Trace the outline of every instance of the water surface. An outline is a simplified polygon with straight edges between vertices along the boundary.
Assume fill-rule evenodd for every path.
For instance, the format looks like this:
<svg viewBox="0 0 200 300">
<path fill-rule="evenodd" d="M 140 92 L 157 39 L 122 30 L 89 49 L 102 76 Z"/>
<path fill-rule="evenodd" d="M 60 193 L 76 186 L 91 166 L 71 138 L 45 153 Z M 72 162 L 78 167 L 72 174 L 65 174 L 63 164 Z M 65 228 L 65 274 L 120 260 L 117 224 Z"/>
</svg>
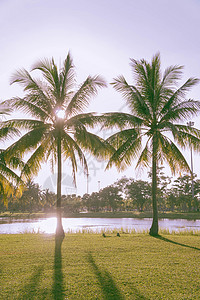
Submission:
<svg viewBox="0 0 200 300">
<path fill-rule="evenodd" d="M 138 231 L 147 230 L 151 227 L 152 219 L 150 218 L 139 219 L 135 218 L 63 218 L 63 227 L 65 232 L 81 232 L 84 230 L 88 230 L 96 232 L 100 232 L 107 229 L 113 229 L 134 230 Z M 0 234 L 15 234 L 29 232 L 37 232 L 50 234 L 55 233 L 56 227 L 56 217 L 51 218 L 35 219 L 22 219 L 0 218 Z M 166 229 L 170 231 L 200 230 L 200 220 L 170 219 L 159 219 L 159 225 L 160 229 Z"/>
</svg>

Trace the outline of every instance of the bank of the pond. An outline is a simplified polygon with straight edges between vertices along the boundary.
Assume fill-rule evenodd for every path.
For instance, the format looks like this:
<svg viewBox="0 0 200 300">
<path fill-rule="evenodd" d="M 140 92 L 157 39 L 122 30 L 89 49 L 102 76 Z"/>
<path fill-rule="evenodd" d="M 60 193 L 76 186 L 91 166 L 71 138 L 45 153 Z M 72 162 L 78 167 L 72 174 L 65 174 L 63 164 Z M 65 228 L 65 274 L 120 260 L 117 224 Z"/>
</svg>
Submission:
<svg viewBox="0 0 200 300">
<path fill-rule="evenodd" d="M 73 213 L 63 213 L 63 217 L 68 218 L 142 218 L 140 219 L 147 218 L 152 218 L 152 212 L 137 212 L 133 211 L 135 212 L 95 212 Z M 196 220 L 200 220 L 200 212 L 159 212 L 159 219 L 179 219 Z M 39 218 L 43 218 L 52 217 L 56 216 L 56 212 L 46 213 L 42 212 L 32 213 L 20 213 L 2 212 L 4 213 L 0 213 L 0 217 L 4 217 L 19 218 L 19 219 L 26 218 L 32 218 L 30 219 Z"/>
<path fill-rule="evenodd" d="M 0 235 L 0 250 L 1 280 L 0 299 L 92 299 L 194 299 L 200 299 L 200 270 L 199 266 L 200 258 L 200 238 L 195 236 L 181 236 L 165 235 L 159 238 L 153 238 L 146 234 L 123 234 L 119 237 L 114 234 L 110 234 L 105 238 L 99 234 L 67 234 L 62 244 L 55 242 L 54 236 L 46 236 L 38 234 L 25 234 L 21 235 Z"/>
</svg>

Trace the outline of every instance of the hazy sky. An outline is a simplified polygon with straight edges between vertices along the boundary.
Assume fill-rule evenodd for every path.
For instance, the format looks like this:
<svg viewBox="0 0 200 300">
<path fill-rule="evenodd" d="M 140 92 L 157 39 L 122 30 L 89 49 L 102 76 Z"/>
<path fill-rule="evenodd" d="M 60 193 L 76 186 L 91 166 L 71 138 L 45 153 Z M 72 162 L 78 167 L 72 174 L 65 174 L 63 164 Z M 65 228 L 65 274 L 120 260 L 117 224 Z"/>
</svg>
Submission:
<svg viewBox="0 0 200 300">
<path fill-rule="evenodd" d="M 12 96 L 23 95 L 21 87 L 8 85 L 12 74 L 16 69 L 24 67 L 30 70 L 31 66 L 40 58 L 53 56 L 58 64 L 66 57 L 68 51 L 71 51 L 77 71 L 79 84 L 89 75 L 101 74 L 109 82 L 118 75 L 123 74 L 130 83 L 132 79 L 131 70 L 129 64 L 129 58 L 139 59 L 143 58 L 150 60 L 155 53 L 159 51 L 161 55 L 162 68 L 176 64 L 185 66 L 183 80 L 189 77 L 200 77 L 200 0 L 194 0 L 86 0 L 56 0 L 0 0 L 0 100 L 5 100 Z M 89 192 L 98 190 L 99 182 L 101 187 L 108 185 L 124 175 L 136 177 L 134 164 L 125 172 L 119 173 L 114 169 L 104 172 L 105 163 L 98 163 L 92 158 L 88 156 L 89 171 L 90 175 Z M 92 100 L 89 110 L 98 112 L 117 111 L 123 108 L 124 103 L 120 96 L 110 87 L 102 90 L 96 98 Z M 52 176 L 48 167 L 44 166 L 36 180 L 43 187 L 51 186 L 55 188 L 55 176 Z M 86 180 L 80 168 L 77 174 L 77 182 L 78 194 L 86 193 Z M 63 169 L 65 180 L 62 193 L 68 192 L 70 167 L 66 164 Z M 187 95 L 191 98 L 200 99 L 200 84 Z M 200 177 L 199 155 L 195 155 L 194 172 Z M 196 127 L 200 129 L 200 120 L 194 119 Z M 136 178 L 146 178 L 147 171 Z M 189 160 L 189 152 L 185 154 Z"/>
</svg>

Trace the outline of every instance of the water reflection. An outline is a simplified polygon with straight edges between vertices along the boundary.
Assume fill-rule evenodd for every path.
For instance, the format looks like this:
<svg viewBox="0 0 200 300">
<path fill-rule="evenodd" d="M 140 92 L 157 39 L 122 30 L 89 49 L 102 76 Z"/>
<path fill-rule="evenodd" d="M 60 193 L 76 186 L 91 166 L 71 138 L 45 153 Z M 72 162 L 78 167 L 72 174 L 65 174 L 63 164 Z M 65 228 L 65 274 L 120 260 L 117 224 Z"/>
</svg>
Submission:
<svg viewBox="0 0 200 300">
<path fill-rule="evenodd" d="M 63 227 L 65 232 L 76 232 L 85 230 L 90 230 L 96 232 L 100 232 L 106 229 L 119 229 L 123 228 L 123 230 L 130 229 L 128 230 L 134 229 L 137 231 L 147 230 L 150 228 L 152 220 L 151 218 L 140 219 L 126 218 L 63 218 Z M 0 220 L 0 234 L 15 234 L 29 232 L 37 232 L 50 234 L 55 233 L 56 227 L 56 219 L 54 216 L 53 218 L 37 219 L 28 219 L 24 220 L 20 219 L 2 218 Z M 158 222 L 161 229 L 168 229 L 171 233 L 171 231 L 194 230 L 200 230 L 200 220 L 192 220 L 178 219 L 174 220 L 168 219 L 162 219 Z"/>
</svg>

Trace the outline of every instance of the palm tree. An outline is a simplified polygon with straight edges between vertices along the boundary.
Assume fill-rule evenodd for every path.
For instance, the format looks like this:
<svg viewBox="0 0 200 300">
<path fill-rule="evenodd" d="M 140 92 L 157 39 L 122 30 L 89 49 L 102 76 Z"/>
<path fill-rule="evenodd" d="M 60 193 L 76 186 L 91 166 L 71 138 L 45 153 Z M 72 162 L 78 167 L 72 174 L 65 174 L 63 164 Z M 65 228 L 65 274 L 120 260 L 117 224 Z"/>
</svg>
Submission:
<svg viewBox="0 0 200 300">
<path fill-rule="evenodd" d="M 57 223 L 56 236 L 64 236 L 64 231 L 62 226 L 61 209 L 61 191 L 62 157 L 71 161 L 73 177 L 75 181 L 75 175 L 77 168 L 77 157 L 87 174 L 87 163 L 84 154 L 84 150 L 88 150 L 93 154 L 97 156 L 106 156 L 109 150 L 102 139 L 96 135 L 87 131 L 86 126 L 89 123 L 92 127 L 93 119 L 93 113 L 82 113 L 89 105 L 91 97 L 97 94 L 98 89 L 106 86 L 105 81 L 99 76 L 88 76 L 84 82 L 77 88 L 76 83 L 76 75 L 71 55 L 69 52 L 61 69 L 58 69 L 53 58 L 40 61 L 33 67 L 32 71 L 37 70 L 42 75 L 41 79 L 34 79 L 29 72 L 23 69 L 14 74 L 11 83 L 19 83 L 24 87 L 25 97 L 14 97 L 6 102 L 11 107 L 26 113 L 31 116 L 31 119 L 18 119 L 7 121 L 7 125 L 22 130 L 26 130 L 25 134 L 8 149 L 10 154 L 15 153 L 23 155 L 31 150 L 31 155 L 26 164 L 22 172 L 22 176 L 28 178 L 38 173 L 42 163 L 50 159 L 52 165 L 57 164 L 58 175 L 57 178 Z"/>
<path fill-rule="evenodd" d="M 158 235 L 158 222 L 157 199 L 156 195 L 157 187 L 157 173 L 159 165 L 164 162 L 168 163 L 173 174 L 182 170 L 190 172 L 189 165 L 178 147 L 184 149 L 190 145 L 195 150 L 200 150 L 200 130 L 181 124 L 198 113 L 200 108 L 200 101 L 186 100 L 186 92 L 192 87 L 200 81 L 195 78 L 189 78 L 182 86 L 178 87 L 177 82 L 181 77 L 183 66 L 170 66 L 161 75 L 160 57 L 159 53 L 155 55 L 150 63 L 143 59 L 139 60 L 131 59 L 131 65 L 135 81 L 135 85 L 129 85 L 123 76 L 117 77 L 112 84 L 116 91 L 120 92 L 128 105 L 130 113 L 112 113 L 104 115 L 104 127 L 118 126 L 121 130 L 108 138 L 109 143 L 117 149 L 109 161 L 107 168 L 111 167 L 114 164 L 121 170 L 130 165 L 133 159 L 138 158 L 136 167 L 147 167 L 151 166 L 152 178 L 152 191 L 153 221 L 150 230 L 150 235 Z"/>
</svg>

